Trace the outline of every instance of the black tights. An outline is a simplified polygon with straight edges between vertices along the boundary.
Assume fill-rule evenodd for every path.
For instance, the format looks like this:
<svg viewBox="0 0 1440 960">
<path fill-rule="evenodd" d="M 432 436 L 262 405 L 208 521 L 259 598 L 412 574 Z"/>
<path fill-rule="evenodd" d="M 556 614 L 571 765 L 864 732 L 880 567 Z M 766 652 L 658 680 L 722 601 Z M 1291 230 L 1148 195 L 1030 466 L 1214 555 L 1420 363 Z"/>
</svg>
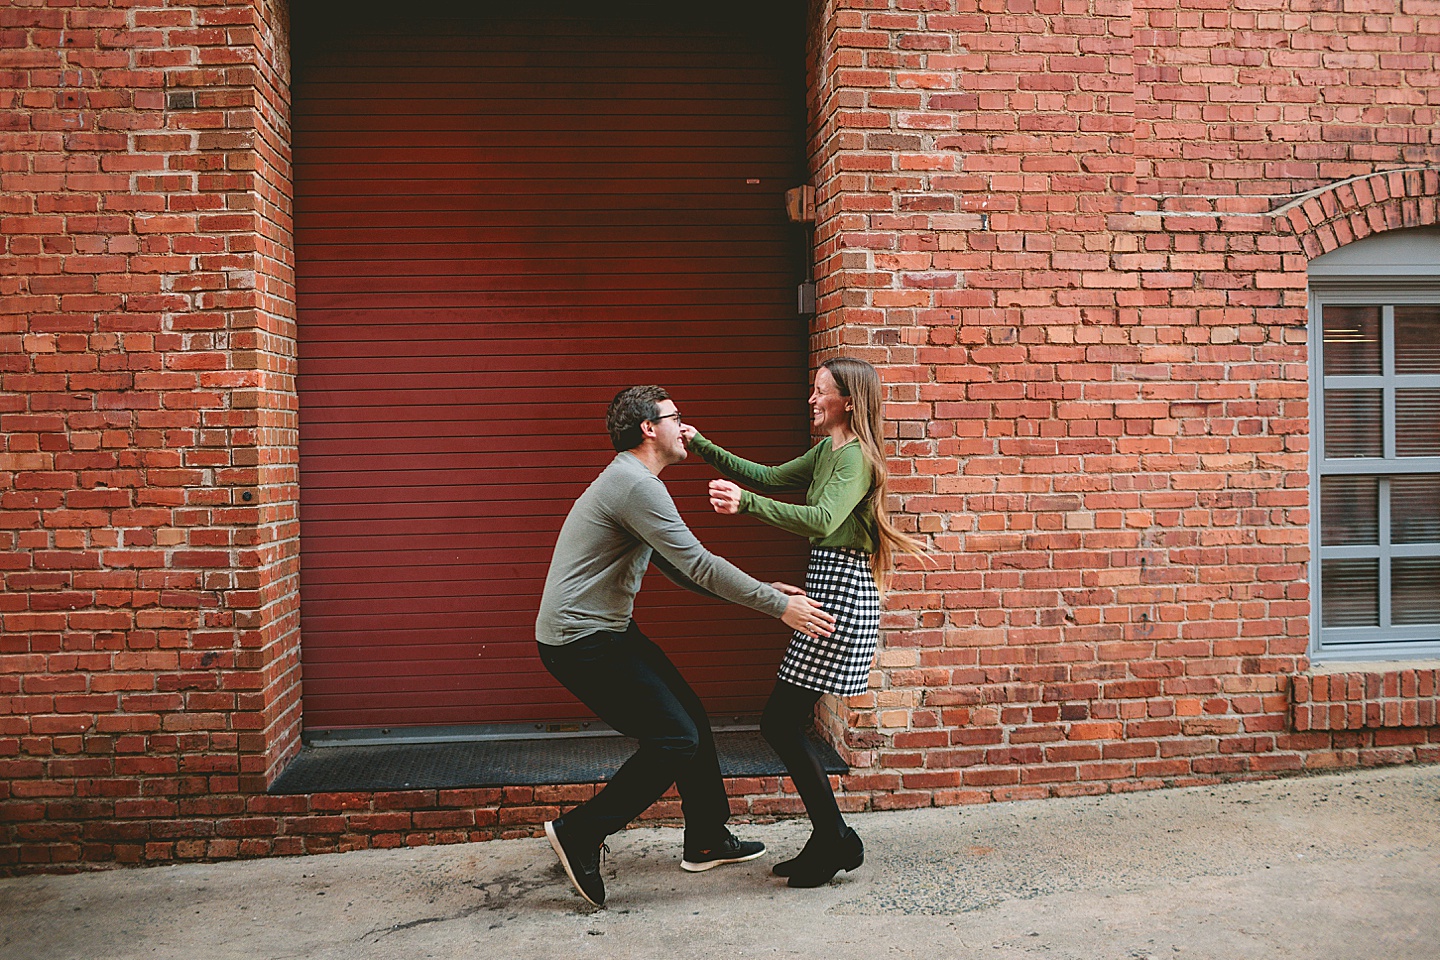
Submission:
<svg viewBox="0 0 1440 960">
<path fill-rule="evenodd" d="M 813 723 L 813 710 L 822 693 L 802 688 L 782 679 L 778 681 L 764 709 L 761 721 L 761 733 L 783 762 L 805 806 L 817 837 L 838 837 L 845 825 L 820 756 L 808 735 Z"/>
</svg>

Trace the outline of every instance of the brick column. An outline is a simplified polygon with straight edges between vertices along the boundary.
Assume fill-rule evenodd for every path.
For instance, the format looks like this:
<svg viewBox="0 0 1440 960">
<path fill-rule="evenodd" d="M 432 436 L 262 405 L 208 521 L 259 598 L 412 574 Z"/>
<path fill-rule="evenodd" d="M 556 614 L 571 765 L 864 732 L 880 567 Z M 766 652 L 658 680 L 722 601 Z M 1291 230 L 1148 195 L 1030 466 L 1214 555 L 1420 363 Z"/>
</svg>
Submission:
<svg viewBox="0 0 1440 960">
<path fill-rule="evenodd" d="M 3 102 L 0 349 L 0 552 L 6 557 L 0 594 L 0 692 L 9 704 L 0 719 L 0 866 L 95 859 L 130 861 L 225 853 L 210 817 L 234 807 L 236 790 L 259 788 L 295 739 L 297 686 L 294 365 L 284 10 L 273 1 L 206 5 L 152 2 L 12 4 L 0 10 L 6 64 Z"/>
<path fill-rule="evenodd" d="M 1114 261 L 1135 246 L 1124 216 L 1133 186 L 1133 59 L 1130 4 L 1055 0 L 1020 6 L 897 2 L 827 5 L 813 33 L 828 69 L 812 70 L 822 289 L 813 348 L 859 356 L 881 367 L 889 387 L 887 417 L 893 428 L 892 490 L 902 526 L 929 536 L 935 566 L 927 571 L 908 561 L 887 604 L 877 686 L 826 720 L 850 747 L 853 788 L 892 791 L 875 805 L 916 805 L 957 793 L 966 764 L 1042 764 L 1037 748 L 1010 746 L 1001 730 L 1001 705 L 1040 700 L 1040 684 L 1059 683 L 1078 699 L 1099 693 L 1093 678 L 1081 683 L 1063 661 L 1095 659 L 1092 629 L 1108 596 L 1087 592 L 1081 569 L 1111 564 L 1107 549 L 1137 540 L 1141 514 L 1123 493 L 1102 504 L 1084 496 L 1110 487 L 1077 480 L 1087 457 L 1115 454 L 1127 420 L 1157 415 L 1135 385 L 1122 385 L 1114 364 L 1131 358 L 1134 275 Z M 1006 723 L 1044 723 L 1053 707 L 1010 706 Z M 978 787 L 1019 783 L 1019 771 L 1012 768 Z M 1034 651 L 1072 651 L 1043 666 Z M 1063 771 L 1100 752 L 1088 746 Z"/>
</svg>

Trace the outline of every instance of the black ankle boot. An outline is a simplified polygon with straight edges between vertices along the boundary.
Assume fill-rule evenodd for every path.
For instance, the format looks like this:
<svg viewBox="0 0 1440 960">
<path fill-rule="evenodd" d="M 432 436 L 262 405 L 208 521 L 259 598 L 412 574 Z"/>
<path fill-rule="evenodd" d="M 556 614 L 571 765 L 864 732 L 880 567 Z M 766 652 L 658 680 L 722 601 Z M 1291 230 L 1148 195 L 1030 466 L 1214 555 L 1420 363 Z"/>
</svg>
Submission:
<svg viewBox="0 0 1440 960">
<path fill-rule="evenodd" d="M 854 830 L 847 827 L 839 839 L 816 848 L 812 855 L 806 856 L 810 848 L 809 844 L 792 868 L 787 885 L 794 888 L 810 888 L 820 886 L 828 882 L 841 870 L 850 871 L 859 867 L 864 861 L 863 843 Z"/>
<path fill-rule="evenodd" d="M 772 874 L 779 877 L 788 877 L 792 875 L 798 870 L 803 870 L 809 862 L 815 859 L 819 850 L 825 846 L 825 842 L 819 839 L 819 834 L 813 831 L 799 854 L 794 858 L 776 863 L 772 868 Z"/>
</svg>

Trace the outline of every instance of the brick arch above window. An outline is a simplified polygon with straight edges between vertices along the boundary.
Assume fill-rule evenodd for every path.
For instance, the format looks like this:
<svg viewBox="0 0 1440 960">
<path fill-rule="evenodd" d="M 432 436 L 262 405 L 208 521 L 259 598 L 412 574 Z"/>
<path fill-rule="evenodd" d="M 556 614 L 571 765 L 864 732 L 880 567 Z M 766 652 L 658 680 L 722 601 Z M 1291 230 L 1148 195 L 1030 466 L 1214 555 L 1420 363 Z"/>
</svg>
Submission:
<svg viewBox="0 0 1440 960">
<path fill-rule="evenodd" d="M 1272 212 L 1280 231 L 1295 235 L 1306 258 L 1312 259 L 1380 232 L 1440 224 L 1440 164 L 1377 172 L 1332 183 L 1292 199 Z"/>
</svg>

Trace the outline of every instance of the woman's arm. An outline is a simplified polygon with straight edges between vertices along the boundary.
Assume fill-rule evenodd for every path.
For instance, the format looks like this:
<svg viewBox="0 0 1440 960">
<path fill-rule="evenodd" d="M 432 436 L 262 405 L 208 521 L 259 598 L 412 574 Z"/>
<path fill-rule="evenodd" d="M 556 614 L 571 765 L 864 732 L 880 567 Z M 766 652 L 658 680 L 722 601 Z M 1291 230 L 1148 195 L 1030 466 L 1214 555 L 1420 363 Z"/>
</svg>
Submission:
<svg viewBox="0 0 1440 960">
<path fill-rule="evenodd" d="M 818 493 L 813 504 L 799 505 L 779 501 L 737 488 L 723 481 L 713 481 L 710 490 L 712 504 L 721 513 L 747 513 L 781 529 L 806 537 L 823 539 L 834 533 L 870 492 L 870 469 L 858 444 L 849 444 L 838 453 L 833 473 Z"/>
<path fill-rule="evenodd" d="M 777 466 L 768 466 L 741 458 L 711 442 L 691 427 L 692 432 L 688 435 L 687 448 L 693 450 L 725 476 L 737 481 L 777 491 L 805 488 L 809 484 L 820 445 L 815 445 L 802 456 Z"/>
</svg>

